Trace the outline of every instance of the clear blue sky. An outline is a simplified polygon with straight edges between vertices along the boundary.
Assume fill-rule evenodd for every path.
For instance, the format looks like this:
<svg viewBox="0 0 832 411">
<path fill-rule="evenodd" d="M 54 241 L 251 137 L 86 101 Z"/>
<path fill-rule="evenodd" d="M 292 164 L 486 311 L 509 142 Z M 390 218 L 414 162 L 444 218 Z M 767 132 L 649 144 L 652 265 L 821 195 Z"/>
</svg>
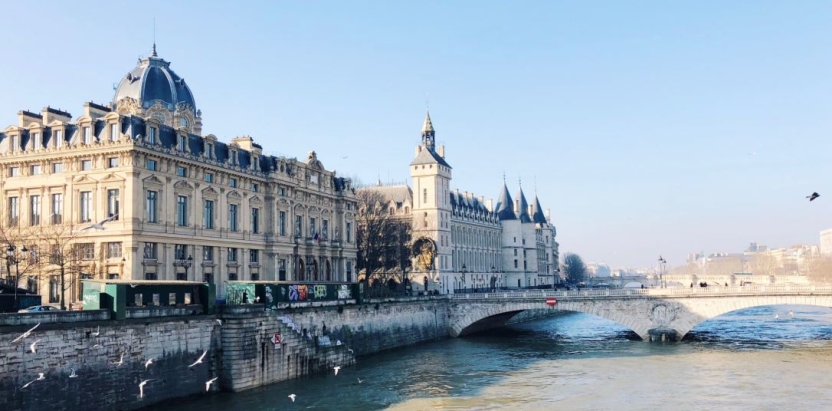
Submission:
<svg viewBox="0 0 832 411">
<path fill-rule="evenodd" d="M 660 253 L 673 265 L 683 263 L 687 252 L 740 251 L 752 240 L 775 247 L 818 242 L 818 231 L 832 226 L 832 57 L 832 2 L 736 1 L 656 2 L 326 1 L 206 3 L 157 1 L 72 2 L 44 1 L 3 3 L 4 24 L 0 34 L 0 125 L 15 124 L 17 110 L 59 106 L 78 116 L 84 101 L 110 102 L 113 86 L 151 47 L 155 16 L 158 51 L 188 83 L 203 114 L 204 130 L 226 141 L 237 135 L 253 135 L 267 151 L 302 158 L 314 148 L 326 167 L 369 181 L 405 181 L 424 115 L 427 91 L 438 141 L 447 146 L 447 159 L 454 168 L 453 187 L 496 198 L 505 172 L 513 194 L 521 177 L 528 197 L 534 196 L 534 179 L 544 208 L 551 208 L 562 252 L 577 252 L 586 260 L 641 267 L 653 266 Z M 811 204 L 804 197 L 815 190 L 823 196 Z"/>
</svg>

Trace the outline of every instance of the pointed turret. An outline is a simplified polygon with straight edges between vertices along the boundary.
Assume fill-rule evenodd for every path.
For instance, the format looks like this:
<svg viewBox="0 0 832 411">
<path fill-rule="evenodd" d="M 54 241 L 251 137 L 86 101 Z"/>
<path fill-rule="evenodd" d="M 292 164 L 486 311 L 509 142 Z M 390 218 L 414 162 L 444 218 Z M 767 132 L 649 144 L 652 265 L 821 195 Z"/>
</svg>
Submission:
<svg viewBox="0 0 832 411">
<path fill-rule="evenodd" d="M 521 221 L 521 223 L 528 223 L 533 222 L 529 216 L 528 209 L 528 204 L 523 192 L 522 187 L 521 187 L 518 192 L 517 196 L 519 203 L 517 211 L 518 217 Z"/>
<path fill-rule="evenodd" d="M 544 214 L 537 195 L 535 195 L 534 202 L 534 207 L 533 205 L 534 212 L 532 218 L 535 223 L 543 225 L 547 225 L 547 220 Z"/>
<path fill-rule="evenodd" d="M 426 115 L 421 133 L 422 137 L 422 144 L 430 150 L 433 151 L 435 150 L 435 131 L 428 111 Z"/>
<path fill-rule="evenodd" d="M 499 198 L 497 206 L 495 212 L 498 216 L 500 220 L 516 220 L 517 218 L 514 212 L 513 207 L 513 201 L 508 191 L 507 187 L 504 182 L 504 186 Z"/>
</svg>

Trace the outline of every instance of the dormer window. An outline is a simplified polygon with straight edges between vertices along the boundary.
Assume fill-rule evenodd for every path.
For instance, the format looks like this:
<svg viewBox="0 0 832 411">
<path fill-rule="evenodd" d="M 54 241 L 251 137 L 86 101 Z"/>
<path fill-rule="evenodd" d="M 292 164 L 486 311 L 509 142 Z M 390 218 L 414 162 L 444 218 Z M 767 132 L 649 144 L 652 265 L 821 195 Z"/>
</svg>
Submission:
<svg viewBox="0 0 832 411">
<path fill-rule="evenodd" d="M 32 134 L 32 143 L 34 147 L 34 149 L 41 149 L 42 147 L 41 134 L 37 132 L 36 132 Z"/>
<path fill-rule="evenodd" d="M 230 161 L 231 165 L 236 165 L 238 164 L 237 151 L 235 150 L 231 150 L 229 161 Z"/>
<path fill-rule="evenodd" d="M 112 123 L 110 127 L 110 137 L 111 141 L 115 142 L 119 140 L 118 131 L 118 123 Z"/>
<path fill-rule="evenodd" d="M 214 151 L 214 147 L 213 143 L 206 143 L 205 146 L 205 157 L 209 159 L 213 159 L 214 157 L 213 153 Z"/>
<path fill-rule="evenodd" d="M 179 135 L 178 138 L 177 145 L 177 149 L 180 151 L 184 152 L 186 148 L 186 136 L 183 135 Z"/>
<path fill-rule="evenodd" d="M 53 138 L 56 142 L 54 143 L 56 148 L 59 148 L 63 146 L 63 135 L 62 130 L 54 130 L 53 133 Z"/>
<path fill-rule="evenodd" d="M 13 135 L 11 138 L 11 151 L 14 152 L 18 152 L 20 149 L 20 139 L 18 135 Z"/>
<path fill-rule="evenodd" d="M 153 145 L 156 144 L 157 140 L 157 136 L 158 130 L 156 127 L 150 127 L 149 130 L 147 139 L 149 144 Z"/>
<path fill-rule="evenodd" d="M 89 145 L 92 143 L 91 128 L 92 127 L 87 126 L 82 128 L 83 138 L 83 142 L 85 145 Z"/>
<path fill-rule="evenodd" d="M 253 156 L 252 159 L 252 168 L 257 171 L 259 171 L 260 167 L 259 166 L 259 157 L 257 156 Z"/>
</svg>

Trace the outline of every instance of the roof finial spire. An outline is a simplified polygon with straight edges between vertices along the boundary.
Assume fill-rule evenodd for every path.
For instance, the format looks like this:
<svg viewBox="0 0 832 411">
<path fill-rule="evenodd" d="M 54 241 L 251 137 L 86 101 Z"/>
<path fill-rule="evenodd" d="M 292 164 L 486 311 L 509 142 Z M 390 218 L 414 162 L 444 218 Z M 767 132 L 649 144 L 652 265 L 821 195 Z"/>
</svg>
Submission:
<svg viewBox="0 0 832 411">
<path fill-rule="evenodd" d="M 506 174 L 507 173 L 503 172 L 503 176 L 504 186 L 506 182 Z"/>
<path fill-rule="evenodd" d="M 429 101 L 428 92 L 426 92 L 426 111 L 429 112 Z"/>
<path fill-rule="evenodd" d="M 157 57 L 156 46 L 156 29 L 155 18 L 154 16 L 153 23 L 153 41 L 152 52 L 151 56 L 153 57 Z"/>
<path fill-rule="evenodd" d="M 522 190 L 522 179 L 520 178 L 518 178 L 518 183 L 521 190 Z"/>
</svg>

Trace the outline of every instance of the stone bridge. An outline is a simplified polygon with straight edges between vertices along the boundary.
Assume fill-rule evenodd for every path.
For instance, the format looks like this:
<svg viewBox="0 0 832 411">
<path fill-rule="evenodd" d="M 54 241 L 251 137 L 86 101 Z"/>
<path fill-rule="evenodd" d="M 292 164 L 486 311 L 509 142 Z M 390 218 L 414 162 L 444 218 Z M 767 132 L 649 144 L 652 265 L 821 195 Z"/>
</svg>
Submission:
<svg viewBox="0 0 832 411">
<path fill-rule="evenodd" d="M 535 290 L 473 294 L 458 294 L 450 296 L 449 319 L 450 335 L 456 337 L 486 329 L 502 326 L 512 317 L 523 310 L 547 310 L 581 312 L 612 320 L 633 331 L 646 341 L 672 339 L 678 341 L 699 323 L 726 313 L 751 307 L 788 304 L 832 307 L 832 286 L 776 285 L 772 286 L 748 286 L 693 288 L 584 290 L 566 291 Z M 556 298 L 556 303 L 553 307 L 546 304 L 547 298 Z"/>
</svg>

